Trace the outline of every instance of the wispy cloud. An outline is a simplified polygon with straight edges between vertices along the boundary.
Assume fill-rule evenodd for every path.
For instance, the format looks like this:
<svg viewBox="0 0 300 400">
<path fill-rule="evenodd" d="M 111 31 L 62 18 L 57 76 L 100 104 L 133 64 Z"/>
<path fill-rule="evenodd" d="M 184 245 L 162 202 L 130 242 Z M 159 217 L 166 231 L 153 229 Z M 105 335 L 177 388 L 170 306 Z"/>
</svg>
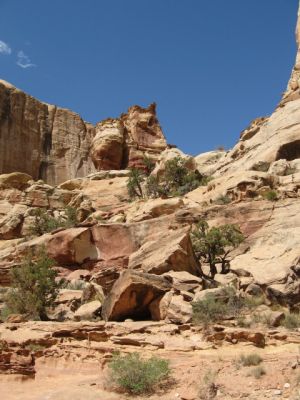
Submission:
<svg viewBox="0 0 300 400">
<path fill-rule="evenodd" d="M 9 45 L 3 41 L 0 40 L 0 54 L 9 55 L 13 52 L 12 51 Z"/>
<path fill-rule="evenodd" d="M 17 65 L 24 69 L 32 67 L 36 67 L 36 64 L 33 64 L 30 59 L 23 51 L 19 51 L 17 54 Z"/>
</svg>

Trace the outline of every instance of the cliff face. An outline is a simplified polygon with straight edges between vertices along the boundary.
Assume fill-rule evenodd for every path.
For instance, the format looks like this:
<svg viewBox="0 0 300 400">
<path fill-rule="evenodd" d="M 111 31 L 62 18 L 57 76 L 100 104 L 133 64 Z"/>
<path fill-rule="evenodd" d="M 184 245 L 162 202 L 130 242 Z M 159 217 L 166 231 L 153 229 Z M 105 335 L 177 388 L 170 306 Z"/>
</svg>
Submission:
<svg viewBox="0 0 300 400">
<path fill-rule="evenodd" d="M 35 179 L 42 179 L 49 183 L 55 184 L 76 176 L 83 176 L 95 170 L 89 156 L 89 150 L 94 128 L 83 121 L 76 113 L 40 102 L 4 81 L 0 81 L 0 168 L 1 173 L 19 171 L 27 173 Z"/>
<path fill-rule="evenodd" d="M 152 158 L 156 159 L 161 151 L 166 148 L 166 142 L 156 117 L 156 112 L 154 104 L 146 109 L 135 106 L 129 109 L 128 114 L 122 115 L 120 119 L 108 120 L 99 123 L 96 127 L 83 121 L 79 115 L 71 111 L 41 102 L 19 90 L 4 81 L 0 81 L 0 174 L 18 171 L 29 174 L 35 179 L 41 179 L 50 184 L 58 184 L 69 179 L 85 176 L 97 170 L 121 169 L 131 165 L 138 165 L 146 152 Z"/>
</svg>

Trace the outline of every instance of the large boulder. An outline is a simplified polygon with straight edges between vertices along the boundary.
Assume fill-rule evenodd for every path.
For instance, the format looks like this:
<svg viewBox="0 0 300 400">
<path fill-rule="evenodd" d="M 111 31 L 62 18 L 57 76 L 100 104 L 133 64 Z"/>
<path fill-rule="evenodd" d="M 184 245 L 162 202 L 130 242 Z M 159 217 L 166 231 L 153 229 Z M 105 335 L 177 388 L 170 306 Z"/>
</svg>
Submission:
<svg viewBox="0 0 300 400">
<path fill-rule="evenodd" d="M 199 266 L 193 251 L 188 229 L 184 228 L 173 231 L 163 232 L 155 238 L 147 241 L 134 253 L 129 258 L 129 268 L 136 269 L 142 269 L 144 272 L 158 274 L 162 274 L 170 270 L 177 271 L 186 271 L 195 275 L 199 274 Z"/>
<path fill-rule="evenodd" d="M 102 304 L 99 300 L 96 300 L 89 302 L 80 306 L 76 311 L 74 314 L 74 319 L 78 321 L 85 320 L 90 320 L 90 321 L 96 318 L 100 318 Z"/>
<path fill-rule="evenodd" d="M 48 255 L 60 264 L 63 265 L 81 264 L 85 261 L 92 260 L 96 260 L 98 257 L 97 249 L 92 242 L 91 233 L 88 228 L 71 228 L 59 232 L 52 235 L 50 239 L 47 244 L 47 251 Z"/>
<path fill-rule="evenodd" d="M 213 174 L 217 169 L 221 158 L 224 156 L 225 152 L 224 150 L 214 150 L 216 151 L 205 152 L 207 153 L 202 153 L 195 157 L 194 158 L 194 162 L 195 160 L 196 167 L 199 171 L 199 172 L 208 176 Z"/>
<path fill-rule="evenodd" d="M 23 190 L 28 186 L 28 182 L 32 180 L 31 176 L 25 173 L 17 172 L 11 172 L 13 173 L 4 174 L 0 175 L 0 188 L 2 189 L 13 188 Z"/>
<path fill-rule="evenodd" d="M 7 215 L 0 219 L 0 240 L 8 240 L 20 237 L 21 235 L 22 224 L 24 219 L 24 214 L 27 208 L 26 206 L 18 205 L 14 205 L 13 207 Z"/>
<path fill-rule="evenodd" d="M 171 286 L 165 277 L 129 270 L 123 272 L 115 283 L 110 293 L 104 302 L 102 312 L 103 319 L 110 321 L 121 321 L 127 318 L 138 319 L 138 320 L 142 319 L 146 320 L 151 318 L 151 303 L 163 297 L 163 295 L 171 289 Z"/>
<path fill-rule="evenodd" d="M 159 198 L 155 199 L 150 199 L 146 201 L 137 202 L 128 210 L 126 214 L 126 218 L 127 222 L 136 222 L 150 219 L 160 217 L 160 216 L 172 214 L 183 206 L 183 199 L 177 197 L 164 199 Z"/>
</svg>

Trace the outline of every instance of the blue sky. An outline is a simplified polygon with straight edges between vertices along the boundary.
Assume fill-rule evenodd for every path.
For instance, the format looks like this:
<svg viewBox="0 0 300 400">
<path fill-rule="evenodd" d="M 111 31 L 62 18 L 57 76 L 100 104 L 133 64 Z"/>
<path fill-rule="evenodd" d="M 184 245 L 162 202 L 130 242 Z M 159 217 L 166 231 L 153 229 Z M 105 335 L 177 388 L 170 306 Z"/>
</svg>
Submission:
<svg viewBox="0 0 300 400">
<path fill-rule="evenodd" d="M 0 78 L 4 79 L 41 100 L 74 110 L 86 120 L 95 123 L 108 117 L 116 117 L 134 103 L 145 106 L 154 101 L 157 103 L 159 120 L 169 143 L 175 144 L 185 152 L 196 154 L 213 149 L 222 145 L 229 149 L 236 141 L 240 132 L 256 117 L 270 114 L 280 99 L 280 95 L 285 89 L 296 52 L 294 34 L 299 0 L 80 0 L 0 0 Z"/>
</svg>

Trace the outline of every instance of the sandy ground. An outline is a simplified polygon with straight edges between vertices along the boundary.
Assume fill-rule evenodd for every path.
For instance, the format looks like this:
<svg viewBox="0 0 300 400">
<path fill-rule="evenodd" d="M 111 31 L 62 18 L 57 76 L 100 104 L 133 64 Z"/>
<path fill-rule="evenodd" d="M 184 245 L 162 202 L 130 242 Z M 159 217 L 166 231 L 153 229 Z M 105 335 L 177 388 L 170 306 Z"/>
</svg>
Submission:
<svg viewBox="0 0 300 400">
<path fill-rule="evenodd" d="M 287 344 L 279 346 L 270 346 L 264 349 L 258 349 L 250 345 L 231 345 L 212 350 L 185 352 L 176 352 L 156 351 L 161 357 L 168 358 L 171 362 L 173 382 L 158 390 L 156 394 L 144 397 L 135 396 L 136 399 L 167 400 L 186 400 L 201 399 L 198 394 L 201 389 L 207 390 L 202 378 L 207 374 L 215 375 L 214 381 L 218 388 L 216 399 L 272 399 L 281 398 L 293 400 L 300 400 L 300 364 L 294 369 L 295 365 L 300 357 L 299 346 L 294 344 Z M 65 359 L 61 360 L 48 360 L 40 359 L 37 363 L 37 373 L 35 378 L 22 381 L 18 377 L 0 376 L 0 386 L 1 400 L 119 400 L 133 397 L 107 389 L 107 368 L 101 368 L 99 364 Z M 252 353 L 259 353 L 263 359 L 262 365 L 267 373 L 259 379 L 254 378 L 251 374 L 252 367 L 238 367 L 236 360 L 240 354 L 249 354 Z"/>
</svg>

